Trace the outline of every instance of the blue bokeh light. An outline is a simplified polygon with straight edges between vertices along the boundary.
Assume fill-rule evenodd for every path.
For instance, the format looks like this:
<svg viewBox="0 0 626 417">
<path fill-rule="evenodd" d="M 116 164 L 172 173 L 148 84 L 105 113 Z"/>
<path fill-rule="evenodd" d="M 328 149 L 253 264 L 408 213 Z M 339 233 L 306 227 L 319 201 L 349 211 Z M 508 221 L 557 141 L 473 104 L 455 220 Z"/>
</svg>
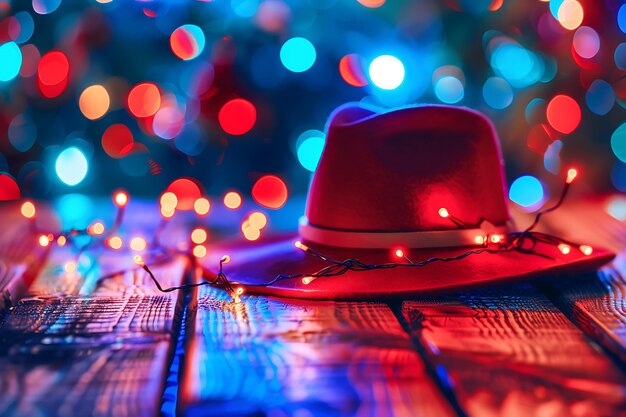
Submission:
<svg viewBox="0 0 626 417">
<path fill-rule="evenodd" d="M 88 162 L 82 151 L 76 147 L 69 147 L 60 153 L 56 160 L 55 167 L 57 175 L 62 182 L 68 185 L 73 186 L 79 184 L 86 177 L 88 170 Z"/>
<path fill-rule="evenodd" d="M 300 135 L 297 142 L 297 154 L 298 160 L 303 167 L 309 171 L 314 172 L 316 169 L 325 144 L 325 134 L 316 130 L 309 130 Z"/>
<path fill-rule="evenodd" d="M 73 228 L 82 229 L 88 227 L 88 220 L 92 215 L 94 208 L 94 204 L 92 199 L 82 194 L 65 194 L 58 199 L 55 203 L 56 211 L 60 218 L 63 229 L 69 229 Z"/>
<path fill-rule="evenodd" d="M 612 87 L 608 82 L 598 79 L 593 82 L 586 93 L 586 103 L 589 109 L 594 113 L 598 115 L 605 115 L 613 108 L 616 97 Z"/>
<path fill-rule="evenodd" d="M 27 152 L 34 144 L 37 138 L 37 130 L 36 125 L 29 115 L 25 113 L 23 113 L 14 117 L 10 123 L 8 129 L 8 135 L 9 141 L 18 152 Z"/>
<path fill-rule="evenodd" d="M 554 18 L 558 20 L 558 11 L 562 4 L 563 4 L 565 0 L 550 0 L 549 8 Z"/>
<path fill-rule="evenodd" d="M 497 110 L 501 110 L 506 108 L 511 105 L 514 95 L 512 87 L 503 78 L 497 77 L 490 77 L 485 83 L 483 87 L 483 97 L 486 103 L 491 107 Z"/>
<path fill-rule="evenodd" d="M 490 59 L 490 64 L 496 73 L 505 79 L 515 87 L 522 88 L 529 86 L 537 82 L 543 75 L 543 66 L 539 57 L 518 44 L 512 43 L 505 43 L 495 49 Z"/>
<path fill-rule="evenodd" d="M 626 192 L 626 165 L 620 161 L 616 161 L 612 168 L 611 173 L 611 180 L 613 185 L 617 190 L 622 192 Z"/>
<path fill-rule="evenodd" d="M 622 4 L 617 14 L 617 19 L 618 25 L 621 31 L 625 33 L 626 33 L 626 4 Z"/>
<path fill-rule="evenodd" d="M 614 132 L 611 137 L 611 147 L 613 152 L 618 159 L 625 163 L 626 163 L 626 123 L 622 123 Z"/>
<path fill-rule="evenodd" d="M 560 152 L 563 146 L 563 142 L 556 140 L 548 146 L 544 154 L 544 165 L 545 169 L 553 174 L 558 174 L 561 165 L 560 160 Z"/>
<path fill-rule="evenodd" d="M 544 192 L 542 184 L 537 178 L 529 175 L 525 175 L 518 178 L 512 183 L 509 192 L 509 196 L 510 200 L 526 209 L 532 210 L 538 207 L 544 200 Z"/>
<path fill-rule="evenodd" d="M 22 63 L 22 54 L 18 45 L 14 42 L 8 42 L 0 45 L 0 81 L 4 82 L 9 81 L 16 77 L 19 73 Z"/>
<path fill-rule="evenodd" d="M 20 33 L 14 41 L 19 44 L 22 44 L 28 41 L 31 37 L 34 31 L 34 23 L 33 19 L 29 13 L 25 11 L 15 13 L 14 18 L 18 20 L 20 28 Z"/>
<path fill-rule="evenodd" d="M 231 5 L 233 12 L 237 15 L 241 17 L 248 18 L 253 17 L 256 13 L 259 6 L 259 0 L 231 0 Z"/>
<path fill-rule="evenodd" d="M 312 67 L 316 59 L 316 50 L 312 43 L 307 39 L 299 37 L 295 37 L 286 41 L 282 46 L 280 52 L 280 59 L 284 66 L 290 71 L 298 73 L 306 71 Z"/>
<path fill-rule="evenodd" d="M 61 0 L 32 0 L 32 6 L 35 12 L 42 15 L 49 14 L 57 10 L 61 3 Z"/>
<path fill-rule="evenodd" d="M 619 69 L 624 70 L 626 69 L 626 43 L 620 43 L 616 48 L 614 54 L 614 60 L 616 65 Z"/>
<path fill-rule="evenodd" d="M 435 94 L 440 101 L 447 104 L 454 104 L 458 102 L 463 99 L 464 95 L 464 88 L 462 82 L 457 78 L 453 76 L 445 76 L 437 80 L 434 87 Z"/>
<path fill-rule="evenodd" d="M 370 63 L 369 70 L 369 76 L 373 84 L 382 89 L 387 90 L 393 90 L 399 87 L 404 80 L 405 74 L 405 70 L 404 65 L 401 60 L 391 55 L 383 55 L 377 57 Z"/>
</svg>

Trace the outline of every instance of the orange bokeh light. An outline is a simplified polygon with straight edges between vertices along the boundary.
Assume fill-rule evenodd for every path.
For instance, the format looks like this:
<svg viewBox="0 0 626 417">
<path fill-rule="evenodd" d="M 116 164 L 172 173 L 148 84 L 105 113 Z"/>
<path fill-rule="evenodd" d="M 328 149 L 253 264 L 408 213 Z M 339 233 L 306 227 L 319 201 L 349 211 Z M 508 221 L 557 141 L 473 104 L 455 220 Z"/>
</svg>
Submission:
<svg viewBox="0 0 626 417">
<path fill-rule="evenodd" d="M 267 224 L 267 218 L 264 213 L 258 212 L 253 212 L 249 217 L 249 224 L 250 226 L 260 230 L 264 228 Z"/>
<path fill-rule="evenodd" d="M 35 217 L 36 213 L 36 209 L 34 204 L 30 201 L 26 201 L 22 204 L 21 209 L 21 213 L 25 218 L 29 218 L 30 219 Z"/>
<path fill-rule="evenodd" d="M 104 116 L 108 110 L 110 105 L 110 97 L 105 87 L 101 85 L 93 85 L 86 88 L 81 94 L 79 98 L 79 108 L 85 117 L 91 120 L 95 120 Z"/>
<path fill-rule="evenodd" d="M 134 251 L 142 251 L 146 249 L 147 245 L 147 243 L 145 239 L 141 237 L 134 237 L 130 242 L 130 248 Z"/>
<path fill-rule="evenodd" d="M 371 8 L 378 8 L 385 4 L 385 0 L 357 0 L 359 3 L 366 7 Z"/>
<path fill-rule="evenodd" d="M 242 203 L 242 199 L 239 193 L 232 191 L 225 194 L 223 201 L 225 206 L 230 209 L 236 209 L 240 207 Z"/>
<path fill-rule="evenodd" d="M 210 209 L 210 203 L 208 199 L 203 197 L 197 199 L 194 203 L 194 208 L 195 212 L 199 215 L 207 215 Z"/>
<path fill-rule="evenodd" d="M 193 247 L 193 255 L 197 258 L 202 258 L 206 256 L 207 252 L 207 250 L 205 246 L 200 245 Z"/>
<path fill-rule="evenodd" d="M 161 94 L 156 84 L 148 82 L 144 82 L 136 85 L 129 93 L 127 102 L 129 111 L 135 116 L 139 118 L 144 118 L 152 116 L 159 110 L 161 103 Z"/>
<path fill-rule="evenodd" d="M 565 28 L 569 30 L 573 30 L 578 28 L 581 24 L 583 20 L 584 16 L 584 11 L 582 5 L 578 1 L 574 0 L 564 0 L 562 4 L 559 6 L 557 15 L 559 23 Z"/>
<path fill-rule="evenodd" d="M 193 243 L 200 244 L 204 243 L 207 240 L 208 236 L 207 231 L 201 228 L 197 228 L 192 231 L 191 235 L 191 239 Z"/>
</svg>

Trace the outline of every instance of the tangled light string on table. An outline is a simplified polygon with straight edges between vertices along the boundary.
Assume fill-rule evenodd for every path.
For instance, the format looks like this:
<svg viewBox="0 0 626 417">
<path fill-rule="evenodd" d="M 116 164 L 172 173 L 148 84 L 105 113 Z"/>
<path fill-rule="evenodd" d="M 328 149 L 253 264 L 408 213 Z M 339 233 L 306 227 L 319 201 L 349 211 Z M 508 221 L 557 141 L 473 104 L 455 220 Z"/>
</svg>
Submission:
<svg viewBox="0 0 626 417">
<path fill-rule="evenodd" d="M 505 235 L 491 234 L 477 235 L 474 243 L 482 245 L 477 249 L 473 249 L 452 257 L 433 257 L 417 262 L 411 261 L 400 248 L 395 251 L 396 256 L 407 262 L 395 263 L 369 264 L 353 258 L 342 260 L 334 259 L 298 241 L 295 242 L 295 247 L 330 264 L 314 273 L 301 273 L 290 275 L 279 275 L 270 281 L 259 284 L 245 284 L 249 287 L 270 286 L 281 280 L 300 278 L 303 284 L 307 285 L 319 278 L 340 276 L 349 271 L 365 271 L 406 267 L 422 267 L 435 262 L 451 262 L 482 253 L 498 253 L 516 251 L 526 254 L 547 257 L 547 255 L 535 252 L 536 245 L 540 242 L 556 246 L 565 255 L 571 252 L 572 248 L 577 246 L 582 253 L 588 256 L 593 253 L 593 248 L 588 245 L 578 245 L 572 242 L 540 232 L 533 232 L 543 215 L 559 208 L 563 203 L 568 193 L 571 184 L 577 176 L 576 169 L 570 169 L 559 199 L 554 205 L 537 213 L 531 225 L 522 231 L 509 232 Z M 155 283 L 160 291 L 169 292 L 176 290 L 208 285 L 224 288 L 237 301 L 243 292 L 242 287 L 234 288 L 238 283 L 230 282 L 223 271 L 224 264 L 230 262 L 230 257 L 225 256 L 220 260 L 218 273 L 214 279 L 196 283 L 167 288 L 162 288 L 148 266 L 143 261 L 139 256 L 134 261 L 144 269 Z M 460 228 L 468 225 L 464 222 L 451 215 L 446 208 L 441 208 L 438 213 L 443 218 L 448 218 Z"/>
<path fill-rule="evenodd" d="M 295 247 L 329 264 L 323 268 L 313 273 L 301 273 L 289 275 L 278 275 L 273 279 L 265 283 L 244 285 L 250 287 L 269 286 L 286 279 L 301 279 L 302 284 L 307 285 L 319 278 L 340 276 L 349 271 L 367 271 L 381 269 L 422 267 L 435 262 L 451 262 L 482 253 L 499 253 L 515 251 L 530 255 L 549 257 L 534 250 L 538 242 L 556 246 L 565 256 L 577 247 L 586 256 L 593 254 L 593 248 L 588 245 L 580 245 L 555 236 L 533 231 L 539 223 L 542 216 L 557 209 L 562 205 L 577 174 L 576 169 L 570 169 L 559 198 L 554 205 L 537 213 L 532 223 L 526 229 L 505 234 L 486 233 L 475 236 L 474 243 L 480 247 L 449 257 L 434 257 L 414 262 L 400 248 L 394 251 L 395 256 L 406 261 L 377 264 L 365 263 L 358 259 L 352 258 L 341 260 L 334 259 L 306 245 L 300 241 L 295 241 Z M 33 221 L 30 228 L 38 234 L 38 241 L 41 246 L 47 246 L 55 240 L 60 247 L 69 244 L 76 247 L 74 240 L 77 236 L 84 235 L 103 238 L 112 249 L 119 249 L 121 242 L 112 241 L 117 237 L 112 234 L 121 226 L 129 196 L 124 191 L 117 191 L 112 198 L 117 209 L 114 223 L 106 234 L 104 226 L 101 222 L 96 222 L 84 229 L 74 229 L 59 233 L 56 237 L 50 233 L 39 233 Z M 165 288 L 160 283 L 142 256 L 138 254 L 133 257 L 134 264 L 145 271 L 154 283 L 158 290 L 165 293 L 208 285 L 224 289 L 237 303 L 244 291 L 240 284 L 229 280 L 223 270 L 225 265 L 231 261 L 230 256 L 224 255 L 219 262 L 219 269 L 214 279 Z M 196 246 L 189 252 L 164 248 L 160 243 L 158 238 L 167 220 L 174 216 L 175 196 L 165 193 L 160 201 L 164 221 L 157 228 L 153 242 L 157 255 L 152 255 L 154 263 L 164 256 L 187 255 L 195 262 L 195 258 L 206 256 L 206 250 L 199 254 Z M 471 225 L 452 215 L 447 209 L 442 207 L 438 211 L 439 216 L 448 219 L 460 228 L 480 228 L 481 224 Z M 21 214 L 30 220 L 35 220 L 36 208 L 32 202 L 26 200 L 21 207 Z M 194 228 L 190 237 L 193 244 L 206 240 L 207 234 L 204 229 Z M 125 270 L 101 277 L 98 282 L 127 271 Z M 96 240 L 78 248 L 80 252 L 86 251 Z M 163 210 L 172 211 L 164 214 Z M 133 239 L 130 244 L 133 249 Z"/>
</svg>

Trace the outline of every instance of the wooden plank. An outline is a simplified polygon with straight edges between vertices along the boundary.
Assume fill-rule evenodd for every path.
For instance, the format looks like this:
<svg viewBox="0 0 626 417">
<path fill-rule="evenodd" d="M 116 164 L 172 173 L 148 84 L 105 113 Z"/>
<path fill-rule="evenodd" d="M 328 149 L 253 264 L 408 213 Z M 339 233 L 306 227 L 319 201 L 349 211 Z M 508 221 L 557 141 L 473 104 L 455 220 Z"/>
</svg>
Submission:
<svg viewBox="0 0 626 417">
<path fill-rule="evenodd" d="M 36 222 L 25 219 L 20 213 L 20 205 L 15 202 L 10 203 L 2 202 L 0 208 L 0 313 L 4 313 L 7 309 L 24 295 L 28 287 L 37 276 L 48 253 L 48 248 L 42 248 L 37 242 Z M 42 206 L 37 216 L 41 222 L 47 222 L 53 225 L 57 222 L 46 206 Z"/>
<path fill-rule="evenodd" d="M 450 416 L 453 412 L 427 375 L 422 362 L 412 347 L 410 339 L 388 307 L 378 303 L 346 303 L 281 300 L 263 297 L 243 296 L 241 303 L 234 303 L 223 291 L 207 287 L 200 287 L 195 317 L 190 317 L 190 333 L 180 398 L 179 412 L 188 416 L 263 415 L 304 416 L 311 415 L 372 416 Z"/>
<path fill-rule="evenodd" d="M 402 312 L 416 341 L 425 348 L 429 363 L 440 370 L 440 375 L 451 387 L 459 403 L 470 416 L 575 416 L 579 415 L 602 416 L 626 415 L 626 375 L 620 371 L 608 357 L 590 345 L 584 335 L 548 299 L 529 284 L 464 293 L 460 295 L 403 302 Z"/>
<path fill-rule="evenodd" d="M 36 415 L 59 416 L 155 416 L 159 412 L 169 359 L 176 333 L 175 316 L 181 309 L 182 298 L 176 292 L 165 294 L 159 292 L 144 271 L 136 269 L 113 275 L 105 280 L 97 280 L 101 272 L 110 269 L 125 270 L 131 254 L 107 255 L 97 253 L 85 267 L 79 266 L 78 272 L 65 272 L 64 267 L 67 262 L 76 262 L 74 255 L 65 248 L 56 248 L 42 274 L 33 285 L 29 295 L 21 300 L 0 325 L 1 351 L 0 360 L 0 416 L 29 416 Z M 186 258 L 175 258 L 168 262 L 150 267 L 164 286 L 178 285 L 185 274 Z"/>
<path fill-rule="evenodd" d="M 563 277 L 543 283 L 540 287 L 563 312 L 590 337 L 613 354 L 626 366 L 626 312 L 624 308 L 626 301 L 626 255 L 624 251 L 626 243 L 626 224 L 609 215 L 607 209 L 613 197 L 584 201 L 565 206 L 558 216 L 554 216 L 546 219 L 546 226 L 570 238 L 585 239 L 593 244 L 608 247 L 619 253 L 615 261 L 599 271 L 582 274 L 578 276 Z"/>
</svg>

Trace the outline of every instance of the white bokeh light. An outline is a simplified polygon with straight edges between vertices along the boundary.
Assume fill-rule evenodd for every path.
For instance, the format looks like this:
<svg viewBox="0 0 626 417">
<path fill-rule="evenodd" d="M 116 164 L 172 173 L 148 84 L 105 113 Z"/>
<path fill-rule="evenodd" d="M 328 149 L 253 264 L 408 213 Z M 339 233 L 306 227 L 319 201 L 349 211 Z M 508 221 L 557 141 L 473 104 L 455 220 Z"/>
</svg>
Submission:
<svg viewBox="0 0 626 417">
<path fill-rule="evenodd" d="M 403 63 L 396 57 L 389 55 L 383 55 L 374 59 L 369 66 L 369 75 L 372 82 L 378 87 L 385 90 L 391 90 L 395 89 L 401 85 L 405 76 L 405 69 Z"/>
</svg>

